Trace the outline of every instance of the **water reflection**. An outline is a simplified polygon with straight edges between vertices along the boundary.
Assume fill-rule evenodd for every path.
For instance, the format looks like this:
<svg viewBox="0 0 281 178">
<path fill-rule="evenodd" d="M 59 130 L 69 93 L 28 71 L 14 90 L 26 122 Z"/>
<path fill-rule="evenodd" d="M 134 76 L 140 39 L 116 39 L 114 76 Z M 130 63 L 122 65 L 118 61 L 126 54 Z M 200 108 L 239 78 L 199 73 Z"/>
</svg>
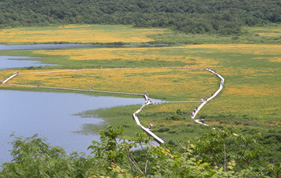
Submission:
<svg viewBox="0 0 281 178">
<path fill-rule="evenodd" d="M 0 148 L 0 163 L 12 160 L 8 152 L 12 147 L 7 143 L 13 139 L 8 136 L 14 132 L 16 136 L 30 137 L 37 133 L 40 136 L 47 138 L 49 143 L 53 146 L 56 145 L 62 146 L 68 152 L 76 151 L 81 152 L 87 152 L 87 148 L 91 143 L 92 140 L 99 140 L 99 135 L 86 135 L 76 134 L 72 131 L 79 131 L 84 124 L 98 124 L 104 121 L 99 118 L 80 118 L 79 116 L 75 116 L 72 114 L 88 110 L 125 105 L 140 104 L 144 102 L 143 98 L 122 98 L 116 97 L 90 96 L 81 94 L 65 93 L 49 93 L 37 92 L 15 91 L 0 90 L 0 140 L 1 147 Z"/>
</svg>

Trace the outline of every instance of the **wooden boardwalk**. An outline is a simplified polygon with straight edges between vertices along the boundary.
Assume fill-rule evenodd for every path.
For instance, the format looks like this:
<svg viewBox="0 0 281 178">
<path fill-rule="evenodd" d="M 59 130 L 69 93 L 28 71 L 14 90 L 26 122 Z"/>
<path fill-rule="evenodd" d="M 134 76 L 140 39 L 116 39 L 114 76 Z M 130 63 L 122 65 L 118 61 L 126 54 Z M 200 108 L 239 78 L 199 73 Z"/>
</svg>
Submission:
<svg viewBox="0 0 281 178">
<path fill-rule="evenodd" d="M 204 99 L 201 101 L 171 101 L 155 102 L 151 101 L 151 100 L 147 94 L 146 92 L 144 96 L 145 100 L 145 104 L 140 107 L 134 114 L 133 112 L 133 117 L 137 124 L 138 125 L 149 135 L 154 138 L 154 140 L 160 144 L 163 144 L 165 141 L 156 135 L 148 128 L 146 128 L 142 125 L 141 124 L 137 116 L 138 113 L 146 106 L 152 104 L 156 104 L 175 103 L 183 103 L 200 102 L 201 104 L 197 107 L 196 107 L 192 113 L 191 119 L 193 119 L 195 123 L 206 126 L 210 126 L 206 124 L 205 125 L 204 121 L 200 121 L 197 119 L 195 119 L 196 116 L 203 107 L 205 105 L 211 100 L 215 98 L 221 91 L 223 88 L 224 80 L 225 79 L 213 70 L 208 68 L 207 69 L 189 68 L 169 68 L 172 69 L 188 69 L 205 70 L 217 76 L 221 81 L 220 80 L 220 85 L 217 91 L 208 98 Z M 236 136 L 237 136 L 237 134 L 233 134 Z"/>
<path fill-rule="evenodd" d="M 160 144 L 163 144 L 164 142 L 164 140 L 160 138 L 155 134 L 153 132 L 152 133 L 150 129 L 143 126 L 140 122 L 137 116 L 138 112 L 139 114 L 143 108 L 148 105 L 153 104 L 153 103 L 149 97 L 147 93 L 145 93 L 144 96 L 145 100 L 145 104 L 140 107 L 137 111 L 132 114 L 134 115 L 132 115 L 137 125 L 141 127 L 143 131 L 145 131 L 149 136 L 153 137 L 156 142 Z"/>
<path fill-rule="evenodd" d="M 17 73 L 14 74 L 10 76 L 10 77 L 3 81 L 2 82 L 1 84 L 5 84 L 10 80 L 19 74 Z"/>
<path fill-rule="evenodd" d="M 203 104 L 200 104 L 198 108 L 194 110 L 195 112 L 194 111 L 191 118 L 194 119 L 197 114 L 204 105 L 209 101 L 213 99 L 220 93 L 223 88 L 224 80 L 224 78 L 215 72 L 211 69 L 206 69 L 206 71 L 208 71 L 216 75 L 221 80 L 219 88 L 215 93 L 211 95 L 211 97 L 205 99 L 202 103 Z"/>
<path fill-rule="evenodd" d="M 144 131 L 150 136 L 154 138 L 156 142 L 160 143 L 158 144 L 163 144 L 164 140 L 162 139 L 152 132 L 151 132 L 150 128 L 146 128 L 141 124 L 137 115 L 140 113 L 145 106 L 155 104 L 177 103 L 202 103 L 197 107 L 196 107 L 192 113 L 191 118 L 192 119 L 193 119 L 195 123 L 206 126 L 210 126 L 206 124 L 201 120 L 195 119 L 196 116 L 199 112 L 209 101 L 213 99 L 220 93 L 223 88 L 224 82 L 224 78 L 213 70 L 208 68 L 203 69 L 199 68 L 176 67 L 169 67 L 166 69 L 179 69 L 204 70 L 209 72 L 217 76 L 220 80 L 220 85 L 217 91 L 208 98 L 202 99 L 200 100 L 202 101 L 169 101 L 153 102 L 149 97 L 147 93 L 143 94 L 133 93 L 120 92 L 108 91 L 95 90 L 89 89 L 90 90 L 81 89 L 65 88 L 51 87 L 39 86 L 29 85 L 11 84 L 7 84 L 7 82 L 11 80 L 13 78 L 18 75 L 38 74 L 47 73 L 59 73 L 66 72 L 85 71 L 102 70 L 100 69 L 92 69 L 70 70 L 55 71 L 43 72 L 23 73 L 19 74 L 18 72 L 14 74 L 2 82 L 2 84 L 14 86 L 25 87 L 41 88 L 55 90 L 76 91 L 81 92 L 85 92 L 102 93 L 106 94 L 123 95 L 140 96 L 145 98 L 145 103 L 135 112 L 132 115 L 137 125 L 141 127 L 143 131 Z M 132 69 L 130 68 L 114 68 L 117 69 Z M 108 70 L 106 69 L 101 69 L 104 70 Z M 236 135 L 238 134 L 233 134 Z"/>
</svg>

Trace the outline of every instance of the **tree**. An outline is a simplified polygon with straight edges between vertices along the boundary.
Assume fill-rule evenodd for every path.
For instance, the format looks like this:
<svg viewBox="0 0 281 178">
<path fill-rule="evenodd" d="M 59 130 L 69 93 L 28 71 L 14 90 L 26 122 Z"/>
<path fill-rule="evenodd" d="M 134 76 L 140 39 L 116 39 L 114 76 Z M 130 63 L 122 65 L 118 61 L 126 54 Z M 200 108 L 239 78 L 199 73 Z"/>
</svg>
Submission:
<svg viewBox="0 0 281 178">
<path fill-rule="evenodd" d="M 12 142 L 13 148 L 11 152 L 13 157 L 13 161 L 2 164 L 3 169 L 0 173 L 0 177 L 100 177 L 104 176 L 117 177 L 194 177 L 252 177 L 254 176 L 261 177 L 280 176 L 281 164 L 267 164 L 261 169 L 250 165 L 246 167 L 236 166 L 238 162 L 240 165 L 240 160 L 234 158 L 246 158 L 241 160 L 245 161 L 249 160 L 246 153 L 249 148 L 249 145 L 256 142 L 253 137 L 234 137 L 231 131 L 209 131 L 200 139 L 193 144 L 190 141 L 186 142 L 186 146 L 182 143 L 178 141 L 181 148 L 180 152 L 176 151 L 171 145 L 165 144 L 160 146 L 150 145 L 150 138 L 144 133 L 138 134 L 134 137 L 122 136 L 123 127 L 114 128 L 110 125 L 106 131 L 100 131 L 101 138 L 100 142 L 93 141 L 93 144 L 88 147 L 92 150 L 92 155 L 78 154 L 75 152 L 68 154 L 60 147 L 50 147 L 45 141 L 45 139 L 40 138 L 36 135 L 25 139 L 17 136 Z M 240 150 L 239 155 L 233 155 L 227 151 L 227 142 L 229 138 L 232 141 L 243 143 L 244 149 Z M 137 147 L 138 151 L 134 151 Z"/>
</svg>

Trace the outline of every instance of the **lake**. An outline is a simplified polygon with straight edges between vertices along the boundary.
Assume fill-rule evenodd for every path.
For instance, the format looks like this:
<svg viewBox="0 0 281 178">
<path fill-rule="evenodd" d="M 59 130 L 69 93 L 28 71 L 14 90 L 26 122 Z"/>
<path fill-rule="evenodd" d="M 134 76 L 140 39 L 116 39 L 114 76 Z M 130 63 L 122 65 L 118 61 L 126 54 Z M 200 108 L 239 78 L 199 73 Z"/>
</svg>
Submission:
<svg viewBox="0 0 281 178">
<path fill-rule="evenodd" d="M 22 50 L 40 50 L 45 49 L 43 50 L 61 49 L 82 48 L 104 48 L 121 47 L 121 45 L 99 45 L 75 44 L 35 44 L 31 45 L 0 45 L 0 51 Z M 19 56 L 0 56 L 0 70 L 10 69 L 11 68 L 28 67 L 35 66 L 33 67 L 44 66 L 56 66 L 58 65 L 50 64 L 43 64 L 39 61 L 31 61 L 27 59 L 33 59 L 31 60 L 37 59 L 41 59 L 39 58 L 33 57 Z M 19 60 L 16 59 L 21 59 Z"/>
<path fill-rule="evenodd" d="M 76 151 L 79 152 L 88 152 L 87 148 L 93 140 L 99 141 L 99 134 L 87 135 L 79 134 L 76 132 L 81 130 L 84 124 L 100 124 L 105 122 L 100 118 L 82 118 L 73 114 L 89 110 L 136 104 L 142 105 L 144 102 L 144 98 L 128 98 L 101 96 L 97 96 L 69 93 L 41 92 L 14 91 L 6 90 L 0 90 L 0 164 L 4 162 L 11 161 L 11 157 L 9 151 L 13 147 L 7 143 L 14 139 L 9 136 L 13 133 L 17 136 L 30 137 L 37 133 L 41 137 L 47 138 L 47 142 L 52 146 L 58 145 L 62 147 L 68 152 Z M 116 47 L 116 45 L 91 45 L 69 44 L 38 44 L 36 45 L 0 45 L 0 50 L 25 50 L 48 49 L 72 48 L 97 47 Z M 0 70 L 13 68 L 52 65 L 50 64 L 43 64 L 38 61 L 30 61 L 27 59 L 40 59 L 21 56 L 0 56 Z"/>
<path fill-rule="evenodd" d="M 54 64 L 43 64 L 39 61 L 30 61 L 27 59 L 32 59 L 32 60 L 36 59 L 40 59 L 35 57 L 15 56 L 0 56 L 0 70 L 3 70 L 13 68 L 25 67 L 38 66 L 58 66 Z M 21 60 L 16 60 L 19 59 Z M 28 60 L 23 60 L 26 59 Z"/>
<path fill-rule="evenodd" d="M 144 104 L 144 98 L 126 98 L 102 96 L 93 96 L 81 94 L 67 93 L 41 92 L 13 91 L 7 90 L 0 90 L 0 113 L 0 163 L 4 162 L 11 161 L 11 157 L 8 151 L 12 148 L 8 143 L 13 139 L 9 135 L 13 133 L 17 136 L 29 137 L 35 134 L 39 134 L 40 137 L 45 137 L 49 143 L 53 146 L 57 145 L 63 147 L 68 152 L 76 151 L 79 152 L 87 152 L 87 148 L 91 143 L 92 140 L 99 140 L 98 134 L 94 135 L 85 135 L 74 133 L 75 131 L 79 131 L 84 124 L 100 124 L 104 122 L 101 118 L 83 118 L 74 115 L 72 115 L 83 111 L 104 108 L 136 104 Z"/>
<path fill-rule="evenodd" d="M 54 49 L 62 49 L 79 48 L 104 48 L 117 47 L 121 47 L 121 45 L 97 45 L 79 44 L 34 44 L 30 45 L 0 45 L 0 51 L 9 50 L 40 50 L 45 49 L 43 50 Z"/>
</svg>

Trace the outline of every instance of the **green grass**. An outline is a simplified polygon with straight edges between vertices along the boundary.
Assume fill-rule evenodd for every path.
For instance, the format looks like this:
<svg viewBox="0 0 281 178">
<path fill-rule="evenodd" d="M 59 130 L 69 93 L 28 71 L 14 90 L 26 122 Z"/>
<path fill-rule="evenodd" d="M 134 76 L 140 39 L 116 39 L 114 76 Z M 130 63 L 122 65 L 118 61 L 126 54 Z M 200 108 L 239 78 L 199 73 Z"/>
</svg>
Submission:
<svg viewBox="0 0 281 178">
<path fill-rule="evenodd" d="M 215 70 L 225 78 L 225 87 L 221 94 L 215 99 L 208 103 L 199 113 L 198 118 L 205 118 L 209 124 L 217 128 L 227 127 L 237 129 L 238 131 L 246 134 L 245 130 L 249 129 L 258 132 L 266 133 L 271 129 L 276 129 L 280 127 L 281 103 L 280 86 L 281 80 L 280 76 L 281 70 L 281 62 L 270 62 L 269 59 L 279 55 L 268 53 L 260 55 L 256 54 L 248 54 L 236 52 L 223 52 L 219 49 L 199 49 L 175 49 L 173 54 L 178 55 L 187 54 L 192 57 L 200 57 L 203 61 L 206 57 L 218 61 L 217 65 L 213 66 Z M 123 107 L 104 110 L 94 111 L 93 113 L 105 118 L 107 122 L 113 125 L 124 125 L 128 134 L 133 134 L 134 131 L 139 130 L 130 116 L 135 110 L 130 107 Z M 155 133 L 161 137 L 171 140 L 176 137 L 183 138 L 186 136 L 194 137 L 205 131 L 199 126 L 190 122 L 192 126 L 188 129 L 187 124 L 179 124 L 168 126 L 157 126 Z M 156 114 L 149 117 L 141 113 L 139 118 L 146 124 L 151 121 L 161 122 L 165 120 L 166 116 L 172 113 L 160 113 L 155 110 Z M 230 88 L 238 89 L 242 93 L 233 93 L 229 92 Z M 190 108 L 186 108 L 185 112 L 193 110 L 197 106 L 193 104 Z M 165 53 L 172 53 L 173 49 L 170 51 L 165 51 Z M 213 84 L 218 87 L 218 82 Z M 163 127 L 162 131 L 158 130 Z M 255 59 L 259 57 L 263 59 Z M 194 78 L 198 77 L 195 74 Z M 240 88 L 242 86 L 247 88 Z M 247 90 L 248 88 L 253 90 Z M 253 51 L 255 50 L 254 46 Z"/>
<path fill-rule="evenodd" d="M 180 116 L 181 121 L 186 122 L 186 124 L 168 126 L 169 123 L 173 122 L 173 120 L 167 120 L 168 117 L 177 114 L 174 112 L 157 112 L 157 110 L 154 112 L 147 112 L 145 107 L 143 111 L 138 116 L 140 121 L 143 125 L 148 127 L 150 122 L 155 123 L 160 122 L 160 124 L 154 124 L 152 131 L 161 137 L 168 141 L 170 140 L 174 140 L 175 136 L 178 138 L 182 139 L 186 137 L 191 138 L 196 136 L 200 136 L 200 132 L 202 133 L 207 128 L 197 125 L 195 125 L 191 122 L 189 122 L 189 119 L 186 114 Z M 93 111 L 88 111 L 76 114 L 79 116 L 84 117 L 100 117 L 105 119 L 105 123 L 101 125 L 85 125 L 81 131 L 81 133 L 89 133 L 90 129 L 96 133 L 98 133 L 100 129 L 105 129 L 106 125 L 110 124 L 115 126 L 120 125 L 124 127 L 124 134 L 129 135 L 133 135 L 137 132 L 142 132 L 142 129 L 138 126 L 136 124 L 132 116 L 133 113 L 138 109 L 140 105 L 133 105 L 131 106 L 127 106 L 110 108 L 106 109 L 101 109 Z M 195 105 L 191 103 L 190 108 L 196 107 Z M 159 106 L 154 106 L 147 106 L 156 108 Z"/>
<path fill-rule="evenodd" d="M 201 126 L 194 123 L 190 118 L 192 110 L 200 104 L 198 103 L 154 105 L 146 107 L 138 116 L 142 124 L 147 128 L 150 123 L 154 125 L 152 131 L 158 136 L 170 143 L 177 143 L 176 138 L 180 140 L 191 140 L 196 137 L 200 137 L 205 131 L 213 127 L 221 129 L 228 128 L 242 135 L 252 135 L 260 132 L 264 138 L 259 141 L 268 149 L 261 154 L 261 159 L 273 162 L 281 159 L 279 137 L 280 139 L 281 113 L 281 61 L 272 61 L 273 58 L 281 58 L 281 45 L 273 50 L 263 48 L 267 48 L 259 44 L 281 44 L 281 38 L 275 29 L 281 29 L 281 25 L 268 25 L 270 26 L 244 28 L 245 33 L 240 36 L 223 36 L 203 34 L 194 34 L 172 33 L 150 36 L 157 41 L 153 43 L 161 43 L 176 44 L 172 48 L 151 48 L 147 47 L 142 52 L 128 51 L 134 55 L 159 54 L 173 60 L 160 62 L 161 57 L 141 60 L 123 60 L 119 59 L 111 60 L 69 60 L 70 56 L 36 54 L 31 50 L 9 51 L 0 51 L 0 55 L 7 56 L 20 56 L 41 57 L 41 59 L 33 59 L 48 64 L 56 64 L 60 66 L 33 67 L 25 68 L 30 70 L 37 69 L 64 69 L 101 68 L 134 67 L 138 68 L 175 67 L 187 66 L 192 67 L 210 67 L 214 69 L 225 78 L 224 88 L 218 96 L 203 107 L 197 116 L 198 119 L 204 118 L 210 127 Z M 130 106 L 117 107 L 77 113 L 80 117 L 97 117 L 102 118 L 106 121 L 100 125 L 85 124 L 78 133 L 87 134 L 98 133 L 100 129 L 105 129 L 108 124 L 115 126 L 123 125 L 125 134 L 132 136 L 137 132 L 143 132 L 141 128 L 135 124 L 132 114 L 139 108 L 139 104 Z M 209 95 L 219 87 L 219 79 L 213 80 L 213 76 L 207 72 L 201 75 L 176 71 L 186 78 L 191 76 L 190 80 L 201 82 L 196 91 L 185 87 L 186 93 L 177 93 L 171 91 L 169 96 L 162 93 L 154 93 L 148 92 L 152 98 L 183 100 L 183 98 L 199 98 L 207 96 L 194 96 L 200 92 Z M 123 80 L 135 77 L 144 78 L 152 75 L 167 80 L 167 75 L 175 74 L 175 70 L 168 73 L 159 72 L 128 74 Z M 11 90 L 23 90 L 43 92 L 67 92 L 59 90 L 51 90 L 40 88 L 10 87 L 1 85 L 0 89 Z M 103 25 L 94 27 L 113 32 L 121 28 L 113 26 L 111 30 Z M 229 49 L 225 48 L 228 44 L 258 44 L 250 46 L 237 46 Z M 192 45 L 191 44 L 225 44 L 212 49 L 208 46 Z M 187 81 L 183 79 L 173 79 L 172 83 L 176 85 Z M 79 78 L 83 76 L 75 74 L 65 75 L 66 78 Z M 99 93 L 83 92 L 88 95 L 108 95 Z M 195 48 L 183 48 L 181 44 L 188 44 Z M 0 79 L 8 78 L 10 74 L 4 73 Z M 34 80 L 32 84 L 37 85 L 41 82 Z M 177 109 L 181 109 L 181 114 L 177 114 Z M 261 37 L 260 33 L 270 34 Z M 199 86 L 208 86 L 206 90 Z M 67 91 L 71 93 L 82 93 L 73 91 Z M 118 95 L 122 97 L 132 97 L 124 95 Z M 93 27 L 80 27 L 84 29 Z"/>
<path fill-rule="evenodd" d="M 281 31 L 279 32 L 273 31 L 281 28 L 281 24 L 270 24 L 265 26 L 257 27 L 243 27 L 242 30 L 242 34 L 240 35 L 232 35 L 224 36 L 216 34 L 188 34 L 179 32 L 175 32 L 171 31 L 169 33 L 150 35 L 151 38 L 155 40 L 153 43 L 174 44 L 233 44 L 231 43 L 238 44 L 281 44 Z M 261 36 L 257 33 L 263 33 L 276 33 L 276 35 L 272 36 Z"/>
<path fill-rule="evenodd" d="M 22 56 L 35 57 L 38 59 L 14 59 L 17 60 L 21 60 L 40 61 L 44 64 L 55 64 L 59 66 L 26 67 L 21 69 L 74 69 L 97 68 L 130 68 L 139 67 L 137 68 L 143 67 L 147 68 L 148 67 L 165 67 L 170 66 L 168 67 L 182 66 L 187 64 L 192 65 L 194 65 L 188 62 L 174 61 L 162 61 L 160 62 L 156 59 L 147 59 L 139 61 L 131 60 L 133 61 L 127 60 L 122 60 L 118 59 L 110 60 L 95 60 L 95 62 L 92 61 L 94 60 L 70 60 L 68 56 L 54 55 L 34 54 L 32 50 L 20 50 L 16 51 L 0 51 L 0 55 L 3 56 Z"/>
<path fill-rule="evenodd" d="M 168 43 L 177 44 L 179 47 L 167 48 L 148 48 L 141 54 L 159 54 L 173 58 L 175 55 L 185 60 L 158 61 L 160 58 L 154 58 L 136 61 L 137 60 L 123 60 L 119 59 L 113 60 L 69 60 L 69 56 L 34 54 L 32 50 L 10 51 L 0 51 L 0 55 L 11 56 L 20 56 L 41 57 L 40 61 L 49 64 L 56 64 L 60 66 L 33 68 L 29 69 L 54 69 L 71 68 L 75 69 L 84 68 L 100 68 L 101 66 L 105 68 L 126 67 L 160 67 L 185 66 L 195 67 L 201 62 L 207 67 L 211 67 L 225 78 L 225 83 L 223 91 L 219 94 L 217 98 L 208 103 L 199 113 L 198 118 L 205 118 L 207 123 L 217 128 L 225 127 L 237 129 L 239 132 L 246 133 L 257 132 L 268 133 L 271 129 L 275 130 L 280 127 L 281 103 L 280 87 L 281 79 L 281 62 L 273 62 L 270 60 L 281 56 L 281 47 L 271 52 L 266 50 L 260 54 L 255 52 L 262 51 L 259 45 L 255 46 L 241 46 L 228 50 L 224 50 L 224 45 L 218 47 L 213 49 L 199 46 L 195 48 L 182 48 L 181 44 L 199 44 L 204 43 L 217 44 L 281 44 L 281 40 L 280 36 L 262 36 L 257 33 L 275 33 L 275 29 L 280 29 L 281 25 L 271 26 L 244 28 L 245 33 L 240 36 L 223 36 L 203 34 L 194 34 L 172 33 L 151 36 L 157 41 L 154 43 Z M 162 110 L 157 110 L 157 106 L 149 106 L 149 109 L 145 109 L 139 116 L 144 125 L 154 122 L 157 125 L 152 129 L 157 135 L 168 140 L 172 140 L 176 137 L 182 138 L 199 136 L 206 128 L 194 124 L 189 118 L 190 113 L 198 104 L 186 104 L 184 108 L 179 108 L 184 112 L 189 112 L 177 123 L 166 118 L 174 115 L 176 111 L 176 104 L 173 109 L 166 112 Z M 94 111 L 88 111 L 79 115 L 92 117 L 97 115 L 105 119 L 107 124 L 124 126 L 126 134 L 133 135 L 137 131 L 141 131 L 132 118 L 132 113 L 136 111 L 139 106 L 127 106 Z M 93 129 L 96 132 L 105 126 L 84 125 L 85 134 L 89 132 Z M 206 73 L 206 78 L 202 75 L 198 76 L 194 74 L 191 79 L 195 80 L 204 79 L 207 84 L 210 74 Z M 160 93 L 152 93 L 152 98 L 161 98 L 165 99 L 170 97 Z M 24 88 L 12 88 L 13 89 L 40 91 L 49 91 L 49 90 L 37 88 L 28 89 Z M 214 84 L 210 85 L 214 91 L 218 88 L 219 82 L 218 78 Z M 132 74 L 126 77 L 141 75 L 139 77 L 148 77 L 147 74 Z M 188 95 L 192 95 L 195 92 L 186 88 Z M 182 80 L 174 79 L 174 83 L 182 83 Z M 163 72 L 152 74 L 162 77 Z M 104 29 L 106 26 L 98 26 L 94 28 Z M 80 76 L 74 74 L 70 77 L 79 78 Z M 2 86 L 0 89 L 11 89 L 11 88 Z M 211 64 L 207 59 L 217 62 Z M 107 29 L 106 30 L 114 32 L 114 29 Z M 131 51 L 132 55 L 136 52 Z"/>
</svg>

